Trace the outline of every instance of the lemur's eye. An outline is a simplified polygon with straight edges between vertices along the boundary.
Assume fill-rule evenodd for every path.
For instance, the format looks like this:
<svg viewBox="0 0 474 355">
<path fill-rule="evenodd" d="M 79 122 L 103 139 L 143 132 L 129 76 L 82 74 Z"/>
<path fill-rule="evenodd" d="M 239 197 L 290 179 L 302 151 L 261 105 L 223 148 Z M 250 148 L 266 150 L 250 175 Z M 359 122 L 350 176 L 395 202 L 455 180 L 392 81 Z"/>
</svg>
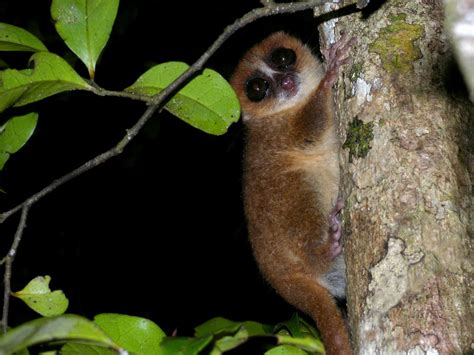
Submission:
<svg viewBox="0 0 474 355">
<path fill-rule="evenodd" d="M 246 86 L 246 92 L 247 96 L 250 100 L 254 102 L 258 102 L 264 99 L 267 95 L 270 86 L 268 81 L 262 78 L 258 77 L 251 79 L 247 81 Z"/>
<path fill-rule="evenodd" d="M 279 69 L 285 69 L 296 62 L 296 55 L 294 51 L 291 49 L 281 47 L 274 50 L 271 55 L 271 60 L 274 65 Z"/>
</svg>

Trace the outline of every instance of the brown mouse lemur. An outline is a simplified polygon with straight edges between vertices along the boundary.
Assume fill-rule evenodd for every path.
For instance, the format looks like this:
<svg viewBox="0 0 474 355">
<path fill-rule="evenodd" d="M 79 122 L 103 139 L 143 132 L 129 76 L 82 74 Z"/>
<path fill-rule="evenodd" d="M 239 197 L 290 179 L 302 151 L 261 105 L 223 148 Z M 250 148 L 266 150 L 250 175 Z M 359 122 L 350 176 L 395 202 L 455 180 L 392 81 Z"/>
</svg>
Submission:
<svg viewBox="0 0 474 355">
<path fill-rule="evenodd" d="M 340 66 L 346 63 L 349 50 L 354 41 L 344 37 L 323 54 L 327 63 L 326 71 L 310 49 L 297 39 L 282 32 L 277 32 L 249 50 L 240 61 L 231 79 L 231 83 L 239 97 L 247 133 L 244 166 L 244 203 L 250 239 L 255 257 L 264 276 L 285 300 L 313 318 L 317 324 L 329 354 L 352 354 L 345 322 L 334 298 L 345 298 L 345 268 L 340 241 L 341 235 L 341 225 L 337 216 L 343 205 L 338 199 L 339 178 L 338 145 L 335 129 L 332 89 Z"/>
</svg>

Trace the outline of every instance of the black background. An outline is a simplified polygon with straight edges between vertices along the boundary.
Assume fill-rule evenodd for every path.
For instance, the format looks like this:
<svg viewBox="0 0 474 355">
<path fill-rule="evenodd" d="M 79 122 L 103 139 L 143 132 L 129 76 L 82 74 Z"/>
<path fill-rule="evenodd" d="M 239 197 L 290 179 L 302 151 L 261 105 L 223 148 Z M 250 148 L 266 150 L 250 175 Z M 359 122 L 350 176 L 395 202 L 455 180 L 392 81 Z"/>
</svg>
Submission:
<svg viewBox="0 0 474 355">
<path fill-rule="evenodd" d="M 280 299 L 260 277 L 247 238 L 241 198 L 241 164 L 244 135 L 242 123 L 234 124 L 226 135 L 219 137 L 208 135 L 165 113 L 155 115 L 122 155 L 68 183 L 43 199 L 31 209 L 27 228 L 13 267 L 13 290 L 19 290 L 32 278 L 39 275 L 52 275 L 52 289 L 63 289 L 70 301 L 68 312 L 92 317 L 97 313 L 114 312 L 151 318 L 169 334 L 177 327 L 179 335 L 191 335 L 193 327 L 215 316 L 221 316 L 236 320 L 250 319 L 263 322 L 278 322 L 290 317 L 294 310 Z M 0 195 L 0 210 L 11 208 L 55 179 L 117 143 L 145 110 L 145 104 L 124 99 L 97 97 L 90 93 L 74 92 L 60 94 L 24 108 L 9 109 L 0 115 L 1 124 L 10 116 L 34 111 L 40 114 L 36 132 L 26 146 L 9 160 L 0 176 L 0 187 L 7 193 Z M 112 35 L 97 67 L 96 80 L 100 86 L 114 90 L 121 90 L 130 85 L 153 64 L 174 60 L 192 63 L 205 51 L 226 26 L 251 9 L 260 6 L 259 1 L 141 1 L 122 1 Z M 239 58 L 247 48 L 273 31 L 283 29 L 316 46 L 315 23 L 310 12 L 260 20 L 237 33 L 212 58 L 208 65 L 228 77 Z M 56 33 L 49 14 L 50 1 L 3 0 L 0 5 L 0 21 L 26 28 L 42 39 L 51 51 L 66 57 L 83 77 L 88 77 L 85 68 L 70 52 Z M 5 255 L 13 237 L 19 214 L 0 226 L 1 255 Z M 37 316 L 18 300 L 13 299 L 10 322 L 13 326 Z M 0 53 L 12 68 L 24 68 L 31 53 Z"/>
</svg>

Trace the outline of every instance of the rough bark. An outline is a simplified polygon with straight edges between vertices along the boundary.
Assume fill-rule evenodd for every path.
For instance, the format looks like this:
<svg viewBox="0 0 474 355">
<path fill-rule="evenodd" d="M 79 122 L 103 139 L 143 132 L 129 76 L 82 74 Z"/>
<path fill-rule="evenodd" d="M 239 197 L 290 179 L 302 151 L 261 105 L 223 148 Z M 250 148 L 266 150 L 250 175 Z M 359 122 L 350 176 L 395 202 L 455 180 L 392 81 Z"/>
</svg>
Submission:
<svg viewBox="0 0 474 355">
<path fill-rule="evenodd" d="M 328 22 L 322 29 L 323 45 L 342 29 L 357 37 L 358 43 L 354 49 L 353 63 L 346 69 L 338 84 L 336 102 L 340 123 L 341 142 L 346 142 L 341 152 L 343 183 L 341 194 L 347 200 L 344 214 L 345 230 L 345 253 L 348 277 L 348 306 L 354 346 L 359 354 L 461 354 L 473 351 L 474 322 L 472 304 L 473 274 L 471 237 L 473 233 L 474 110 L 455 78 L 452 51 L 443 27 L 442 1 L 429 0 L 391 1 L 371 3 L 371 9 Z"/>
</svg>

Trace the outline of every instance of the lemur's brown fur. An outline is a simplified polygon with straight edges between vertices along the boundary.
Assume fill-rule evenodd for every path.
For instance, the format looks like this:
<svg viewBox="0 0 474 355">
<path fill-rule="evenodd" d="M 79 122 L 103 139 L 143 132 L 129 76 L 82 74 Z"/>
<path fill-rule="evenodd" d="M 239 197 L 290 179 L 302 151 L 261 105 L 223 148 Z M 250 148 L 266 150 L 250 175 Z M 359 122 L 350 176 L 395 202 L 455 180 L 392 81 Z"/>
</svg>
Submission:
<svg viewBox="0 0 474 355">
<path fill-rule="evenodd" d="M 325 73 L 319 60 L 298 40 L 282 32 L 277 32 L 250 49 L 237 66 L 231 82 L 239 97 L 247 130 L 244 170 L 244 201 L 250 239 L 255 257 L 264 276 L 282 297 L 299 309 L 312 316 L 321 332 L 328 354 L 352 354 L 346 325 L 334 299 L 345 297 L 345 268 L 339 243 L 340 224 L 335 215 L 342 207 L 337 201 L 339 184 L 338 143 L 335 130 L 332 89 L 339 68 L 345 61 L 352 42 L 338 43 L 324 55 L 329 62 Z M 260 76 L 270 85 L 265 97 L 256 102 L 248 98 L 248 80 Z M 295 63 L 283 69 L 278 69 L 271 63 L 272 53 L 277 48 L 291 49 L 296 55 Z"/>
</svg>

